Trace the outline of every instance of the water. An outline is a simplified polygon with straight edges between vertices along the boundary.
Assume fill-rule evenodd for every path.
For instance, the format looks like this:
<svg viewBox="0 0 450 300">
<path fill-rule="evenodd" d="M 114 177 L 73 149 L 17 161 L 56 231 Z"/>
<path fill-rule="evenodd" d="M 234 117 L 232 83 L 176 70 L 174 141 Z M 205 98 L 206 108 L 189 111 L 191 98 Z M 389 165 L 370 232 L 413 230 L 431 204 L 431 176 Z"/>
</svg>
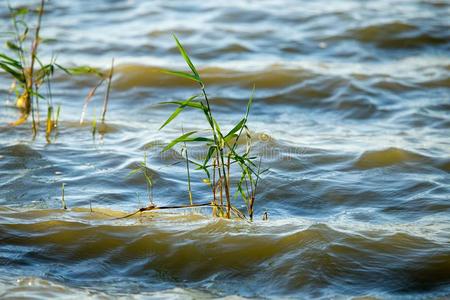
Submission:
<svg viewBox="0 0 450 300">
<path fill-rule="evenodd" d="M 8 101 L 7 89 L 11 81 L 1 72 L 0 155 L 0 297 L 71 298 L 76 297 L 107 298 L 111 297 L 144 298 L 205 299 L 226 297 L 273 298 L 285 297 L 360 298 L 445 298 L 450 296 L 450 100 L 450 4 L 446 1 L 225 1 L 74 1 L 49 1 L 41 35 L 48 40 L 42 50 L 46 58 L 54 51 L 62 65 L 91 65 L 106 69 L 114 56 L 117 64 L 105 136 L 92 139 L 90 124 L 95 112 L 100 115 L 102 98 L 99 94 L 88 107 L 86 125 L 78 124 L 85 95 L 95 83 L 93 76 L 69 77 L 59 72 L 53 85 L 53 101 L 62 105 L 60 130 L 56 141 L 47 144 L 42 133 L 32 142 L 29 125 L 13 128 L 6 126 L 18 116 L 12 101 Z M 243 114 L 252 86 L 256 85 L 255 102 L 250 120 L 255 153 L 263 156 L 263 166 L 271 169 L 259 187 L 254 224 L 214 219 L 208 211 L 174 211 L 119 220 L 113 219 L 147 204 L 145 180 L 139 175 L 127 176 L 148 150 L 150 168 L 155 179 L 153 198 L 158 205 L 187 204 L 186 177 L 183 164 L 178 164 L 180 149 L 161 156 L 160 150 L 183 130 L 205 129 L 200 117 L 188 114 L 162 131 L 157 130 L 173 109 L 158 102 L 188 97 L 198 91 L 190 82 L 159 73 L 160 68 L 185 68 L 170 33 L 178 35 L 205 79 L 218 118 L 230 128 Z M 209 199 L 200 173 L 194 173 L 194 202 Z M 65 183 L 67 212 L 60 210 L 61 183 Z M 1 5 L 2 29 L 7 27 L 7 9 Z M 264 211 L 269 211 L 269 222 L 260 221 Z M 11 1 L 13 5 L 32 3 L 36 1 Z"/>
</svg>

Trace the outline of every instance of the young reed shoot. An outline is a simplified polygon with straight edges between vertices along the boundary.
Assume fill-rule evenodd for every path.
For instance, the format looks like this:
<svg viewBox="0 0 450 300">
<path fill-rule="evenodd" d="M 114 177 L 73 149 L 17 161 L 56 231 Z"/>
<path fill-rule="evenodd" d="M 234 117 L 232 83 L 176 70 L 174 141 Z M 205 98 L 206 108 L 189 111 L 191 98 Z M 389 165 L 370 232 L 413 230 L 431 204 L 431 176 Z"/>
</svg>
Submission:
<svg viewBox="0 0 450 300">
<path fill-rule="evenodd" d="M 199 111 L 203 114 L 205 123 L 209 128 L 210 136 L 199 136 L 197 130 L 184 133 L 170 142 L 162 151 L 166 151 L 181 143 L 184 147 L 188 178 L 189 190 L 190 188 L 190 177 L 189 164 L 195 165 L 197 170 L 203 170 L 211 187 L 211 205 L 216 216 L 230 218 L 232 214 L 240 218 L 247 218 L 232 202 L 232 190 L 236 190 L 236 195 L 240 195 L 246 204 L 248 219 L 253 220 L 254 207 L 256 196 L 256 189 L 261 173 L 260 166 L 255 163 L 256 157 L 250 156 L 250 148 L 251 139 L 250 132 L 247 126 L 249 115 L 253 100 L 254 88 L 248 102 L 244 117 L 227 132 L 222 131 L 221 127 L 215 117 L 210 100 L 206 91 L 206 85 L 186 51 L 176 36 L 174 35 L 175 42 L 179 51 L 189 68 L 191 72 L 175 71 L 163 71 L 166 73 L 193 81 L 199 85 L 200 94 L 189 97 L 185 100 L 164 102 L 162 104 L 177 105 L 176 109 L 163 124 L 160 129 L 167 126 L 182 112 L 189 108 Z M 189 158 L 187 144 L 196 143 L 203 145 L 208 151 L 203 161 L 198 161 Z M 244 132 L 249 143 L 245 149 L 238 148 L 238 141 Z M 236 184 L 231 180 L 232 174 L 232 166 L 240 175 Z"/>
</svg>

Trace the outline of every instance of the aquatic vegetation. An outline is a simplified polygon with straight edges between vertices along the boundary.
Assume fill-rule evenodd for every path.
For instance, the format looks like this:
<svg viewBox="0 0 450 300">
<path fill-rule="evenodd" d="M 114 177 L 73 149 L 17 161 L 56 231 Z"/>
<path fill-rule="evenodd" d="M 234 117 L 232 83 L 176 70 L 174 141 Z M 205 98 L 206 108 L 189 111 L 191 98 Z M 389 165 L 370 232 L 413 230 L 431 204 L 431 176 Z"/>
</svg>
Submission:
<svg viewBox="0 0 450 300">
<path fill-rule="evenodd" d="M 30 36 L 30 27 L 26 21 L 29 10 L 25 8 L 14 9 L 10 7 L 13 31 L 11 34 L 12 38 L 6 42 L 7 52 L 0 53 L 0 67 L 11 76 L 14 81 L 12 88 L 16 95 L 16 105 L 21 113 L 21 117 L 10 125 L 16 126 L 24 123 L 31 114 L 32 122 L 33 135 L 36 135 L 40 123 L 39 108 L 39 100 L 46 100 L 47 104 L 47 114 L 45 130 L 46 134 L 46 139 L 49 140 L 51 134 L 57 123 L 57 119 L 52 101 L 51 88 L 51 79 L 58 64 L 57 65 L 54 56 L 48 63 L 44 63 L 39 56 L 39 46 L 41 43 L 40 31 L 45 8 L 45 0 L 41 0 L 40 5 L 37 11 L 37 23 L 34 31 L 34 35 Z M 45 97 L 40 91 L 41 87 L 45 84 L 47 85 L 47 96 Z"/>
<path fill-rule="evenodd" d="M 101 121 L 103 125 L 105 122 L 107 109 L 109 101 L 110 92 L 113 74 L 114 72 L 114 58 L 113 58 L 111 63 L 111 67 L 109 73 L 107 83 L 107 87 L 104 99 L 102 114 Z"/>
<path fill-rule="evenodd" d="M 244 202 L 246 207 L 248 218 L 253 219 L 257 187 L 260 176 L 265 171 L 261 171 L 261 161 L 258 157 L 250 155 L 251 147 L 251 135 L 247 125 L 254 94 L 254 88 L 248 101 L 245 113 L 242 119 L 227 132 L 223 132 L 220 125 L 214 115 L 204 82 L 178 38 L 173 35 L 179 51 L 192 73 L 177 71 L 164 71 L 167 73 L 193 81 L 199 84 L 201 93 L 190 97 L 185 100 L 164 102 L 163 103 L 178 106 L 160 128 L 161 130 L 168 125 L 182 112 L 187 108 L 202 111 L 211 136 L 199 136 L 195 130 L 185 133 L 170 142 L 162 151 L 166 151 L 181 143 L 184 145 L 182 154 L 185 154 L 190 205 L 194 204 L 192 199 L 190 171 L 190 164 L 195 165 L 197 170 L 202 170 L 206 176 L 205 182 L 211 187 L 212 198 L 211 203 L 214 215 L 230 219 L 232 214 L 240 218 L 245 218 L 244 214 L 233 204 L 233 200 L 240 196 Z M 189 158 L 187 143 L 198 143 L 207 148 L 207 153 L 202 162 Z M 239 173 L 239 178 L 236 182 L 232 180 L 232 168 Z M 239 147 L 237 142 L 246 139 L 245 147 Z M 233 189 L 235 193 L 233 198 Z"/>
<path fill-rule="evenodd" d="M 45 134 L 47 142 L 50 142 L 52 132 L 57 128 L 61 109 L 59 105 L 56 111 L 52 100 L 51 81 L 57 68 L 69 75 L 80 75 L 93 74 L 99 77 L 100 81 L 90 92 L 86 98 L 80 122 L 83 122 L 84 114 L 88 104 L 99 86 L 106 82 L 107 86 L 104 98 L 101 119 L 103 125 L 105 123 L 106 115 L 109 99 L 113 73 L 114 59 L 109 74 L 105 74 L 94 68 L 86 66 L 80 66 L 69 68 L 64 67 L 57 63 L 54 55 L 49 62 L 45 64 L 39 55 L 39 47 L 43 40 L 40 34 L 45 8 L 45 0 L 41 0 L 37 12 L 37 19 L 34 34 L 30 35 L 30 27 L 28 23 L 31 14 L 29 9 L 22 7 L 16 9 L 10 6 L 9 7 L 12 23 L 12 31 L 6 34 L 12 38 L 6 42 L 6 48 L 4 52 L 0 52 L 0 68 L 12 77 L 13 83 L 11 84 L 10 93 L 14 93 L 16 97 L 16 107 L 20 110 L 21 116 L 9 125 L 13 126 L 17 126 L 26 122 L 31 115 L 32 121 L 33 138 L 37 135 L 40 124 L 40 101 L 46 101 L 47 107 L 47 116 L 45 120 Z M 45 94 L 40 91 L 45 84 L 47 88 Z M 93 127 L 94 136 L 97 128 Z"/>
<path fill-rule="evenodd" d="M 146 182 L 147 190 L 148 201 L 150 205 L 153 205 L 153 178 L 151 173 L 147 165 L 147 152 L 144 152 L 144 156 L 143 161 L 136 165 L 136 167 L 128 174 L 129 176 L 137 173 L 141 173 L 144 177 Z"/>
<path fill-rule="evenodd" d="M 6 93 L 13 78 L 0 69 L 0 298 L 43 298 L 45 294 L 57 298 L 170 298 L 205 299 L 263 298 L 268 299 L 341 298 L 376 299 L 381 298 L 450 299 L 450 159 L 448 134 L 450 127 L 450 66 L 448 30 L 449 1 L 377 1 L 301 1 L 235 1 L 229 4 L 206 1 L 181 2 L 177 1 L 94 1 L 46 0 L 38 57 L 48 62 L 54 49 L 58 65 L 96 64 L 104 75 L 69 76 L 56 69 L 51 82 L 56 126 L 51 135 L 52 146 L 45 143 L 47 101 L 39 98 L 41 120 L 37 138 L 32 142 L 31 117 L 17 128 L 5 125 L 21 116 L 14 104 L 19 95 Z M 194 74 L 181 57 L 170 34 L 175 32 L 204 82 L 211 110 L 224 136 L 243 118 L 253 82 L 257 86 L 247 124 L 238 140 L 236 152 L 242 155 L 249 145 L 254 164 L 253 169 L 270 167 L 272 172 L 260 176 L 253 205 L 254 223 L 238 218 L 232 210 L 230 219 L 226 219 L 226 195 L 215 152 L 209 164 L 210 178 L 190 160 L 203 164 L 209 145 L 205 142 L 181 142 L 161 155 L 160 151 L 176 137 L 197 130 L 192 136 L 214 137 L 203 110 L 187 107 L 161 131 L 157 130 L 179 106 L 175 104 L 157 105 L 160 101 L 183 101 L 191 95 L 200 94 L 194 101 L 205 101 L 197 81 L 160 73 L 163 67 Z M 29 6 L 28 23 L 35 27 L 37 0 L 0 0 L 0 52 L 6 52 L 4 31 L 12 28 L 6 4 Z M 243 172 L 237 163 L 230 163 L 230 203 L 249 219 L 249 206 L 237 187 Z M 147 152 L 147 173 L 152 178 L 154 197 L 147 200 L 147 184 L 144 173 L 125 176 L 142 162 Z M 113 54 L 116 61 L 104 128 L 101 121 L 108 75 Z M 102 80 L 86 107 L 83 126 L 79 124 L 85 97 Z M 251 185 L 242 184 L 242 191 L 252 199 Z M 133 217 L 115 220 L 128 214 L 140 209 Z M 47 97 L 46 82 L 39 91 Z M 224 146 L 225 166 L 229 150 Z M 67 211 L 62 201 L 62 183 Z"/>
<path fill-rule="evenodd" d="M 66 70 L 67 73 L 72 75 L 77 74 L 92 74 L 96 75 L 99 79 L 95 86 L 91 88 L 85 99 L 82 109 L 80 120 L 80 124 L 83 124 L 85 115 L 89 104 L 92 100 L 96 93 L 99 87 L 105 83 L 107 84 L 103 101 L 103 107 L 101 117 L 101 123 L 102 127 L 97 127 L 97 117 L 94 106 L 94 112 L 91 127 L 92 136 L 95 138 L 96 134 L 98 131 L 102 132 L 105 125 L 106 115 L 107 110 L 109 101 L 110 93 L 114 71 L 114 57 L 112 60 L 110 69 L 107 75 L 106 75 L 97 69 L 90 67 L 86 66 L 74 68 Z"/>
<path fill-rule="evenodd" d="M 62 183 L 61 188 L 61 200 L 62 208 L 65 210 L 67 210 L 67 206 L 65 200 L 65 183 Z"/>
</svg>

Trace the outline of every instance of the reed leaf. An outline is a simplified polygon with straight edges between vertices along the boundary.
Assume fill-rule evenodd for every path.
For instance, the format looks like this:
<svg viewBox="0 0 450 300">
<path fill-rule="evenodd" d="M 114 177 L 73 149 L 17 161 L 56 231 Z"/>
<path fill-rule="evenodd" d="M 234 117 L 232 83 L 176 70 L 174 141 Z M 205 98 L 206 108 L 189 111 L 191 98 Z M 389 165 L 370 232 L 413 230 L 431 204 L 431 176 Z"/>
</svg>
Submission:
<svg viewBox="0 0 450 300">
<path fill-rule="evenodd" d="M 3 62 L 0 62 L 0 68 L 1 68 L 6 72 L 12 76 L 17 80 L 22 83 L 26 82 L 25 81 L 25 78 L 22 73 L 12 68 L 7 64 Z"/>
<path fill-rule="evenodd" d="M 17 45 L 13 42 L 11 41 L 7 41 L 6 44 L 7 48 L 11 49 L 9 50 L 18 51 L 22 51 L 22 48 Z"/>
<path fill-rule="evenodd" d="M 22 64 L 18 61 L 4 54 L 0 53 L 0 57 L 3 61 L 3 63 L 13 66 L 19 69 L 23 68 L 22 67 Z"/>
<path fill-rule="evenodd" d="M 164 152 L 170 149 L 177 144 L 186 140 L 188 137 L 197 132 L 198 131 L 193 131 L 186 133 L 171 141 L 162 151 L 163 152 Z"/>
<path fill-rule="evenodd" d="M 163 70 L 163 74 L 164 73 L 176 76 L 183 78 L 189 79 L 199 83 L 201 82 L 200 78 L 199 78 L 194 75 L 187 73 L 179 71 L 165 70 Z"/>
<path fill-rule="evenodd" d="M 29 13 L 29 9 L 24 7 L 19 8 L 15 9 L 14 10 L 11 6 L 10 9 L 10 10 L 13 16 L 16 17 L 21 15 L 25 15 Z"/>
<path fill-rule="evenodd" d="M 178 102 L 180 103 L 179 106 L 166 121 L 159 129 L 160 130 L 170 123 L 173 120 L 178 116 L 191 101 L 198 97 L 198 95 L 195 95 L 188 98 L 188 99 L 182 102 Z"/>
<path fill-rule="evenodd" d="M 93 74 L 103 78 L 105 75 L 104 73 L 100 71 L 96 68 L 91 67 L 87 66 L 79 66 L 75 67 L 67 68 L 55 63 L 55 67 L 56 66 L 63 71 L 69 75 L 84 75 Z"/>
<path fill-rule="evenodd" d="M 241 129 L 242 129 L 245 124 L 247 120 L 248 119 L 244 118 L 242 119 L 229 131 L 225 137 L 224 136 L 225 141 L 229 141 L 235 134 L 237 132 Z"/>
<path fill-rule="evenodd" d="M 200 76 L 199 75 L 194 65 L 193 64 L 184 48 L 179 41 L 175 34 L 173 34 L 173 38 L 175 39 L 177 46 L 182 56 L 188 65 L 191 70 L 194 74 L 194 76 L 197 80 L 195 81 L 201 82 Z"/>
<path fill-rule="evenodd" d="M 183 101 L 167 101 L 165 102 L 160 102 L 160 104 L 175 104 L 181 106 L 185 106 L 202 110 L 204 110 L 204 104 L 203 106 L 202 102 L 198 102 L 192 101 L 187 103 Z"/>
</svg>

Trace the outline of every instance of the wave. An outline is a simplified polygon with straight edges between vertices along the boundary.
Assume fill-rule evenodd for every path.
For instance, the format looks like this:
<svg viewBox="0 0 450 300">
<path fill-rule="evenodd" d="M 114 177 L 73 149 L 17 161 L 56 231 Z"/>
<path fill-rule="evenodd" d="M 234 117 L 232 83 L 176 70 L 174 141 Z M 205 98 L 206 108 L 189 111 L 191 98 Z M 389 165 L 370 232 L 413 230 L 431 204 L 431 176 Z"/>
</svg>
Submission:
<svg viewBox="0 0 450 300">
<path fill-rule="evenodd" d="M 87 286 L 91 280 L 105 284 L 111 274 L 140 280 L 144 286 L 163 280 L 172 283 L 189 282 L 191 288 L 214 287 L 225 292 L 230 284 L 249 278 L 243 285 L 233 286 L 231 292 L 251 296 L 261 296 L 265 294 L 310 293 L 316 288 L 326 286 L 339 292 L 338 286 L 357 290 L 412 293 L 427 290 L 437 290 L 446 286 L 450 268 L 450 248 L 432 239 L 429 226 L 424 237 L 414 235 L 410 224 L 408 231 L 398 232 L 403 226 L 381 227 L 367 224 L 347 223 L 336 220 L 329 223 L 318 223 L 310 220 L 292 219 L 247 224 L 242 222 L 211 219 L 205 215 L 194 213 L 176 214 L 146 214 L 123 220 L 111 220 L 124 214 L 116 211 L 79 209 L 66 212 L 60 210 L 23 212 L 2 208 L 0 228 L 1 243 L 0 253 L 6 266 L 27 270 L 27 265 L 39 262 L 39 273 L 49 274 L 49 279 L 62 278 Z M 71 268 L 54 268 L 60 264 L 69 264 Z M 18 249 L 11 253 L 11 247 Z"/>
<path fill-rule="evenodd" d="M 84 287 L 78 287 L 68 284 L 67 285 L 54 280 L 48 280 L 35 276 L 20 276 L 16 278 L 12 277 L 4 279 L 0 277 L 0 297 L 11 298 L 17 298 L 30 297 L 38 299 L 54 298 L 59 299 L 72 298 L 75 296 L 84 299 L 114 299 L 123 297 L 123 291 L 131 285 L 136 286 L 140 282 L 127 282 L 128 286 L 120 287 L 119 282 L 117 287 L 109 287 L 107 292 L 100 287 L 93 286 L 88 288 Z M 129 292 L 126 296 L 127 299 L 211 299 L 217 299 L 217 295 L 206 291 L 176 287 L 174 288 L 163 289 L 156 291 L 138 291 L 134 290 Z M 233 298 L 240 299 L 245 299 L 235 295 Z"/>
<path fill-rule="evenodd" d="M 274 66 L 269 68 L 264 72 L 253 72 L 251 71 L 245 72 L 219 67 L 209 67 L 198 69 L 206 83 L 213 85 L 234 85 L 251 89 L 253 84 L 262 87 L 271 89 L 280 88 L 294 84 L 310 78 L 314 75 L 305 70 L 297 69 L 295 71 Z M 114 83 L 114 87 L 118 89 L 128 89 L 139 86 L 156 87 L 174 87 L 193 86 L 193 83 L 189 80 L 164 73 L 164 68 L 135 64 L 123 64 L 116 67 L 116 73 L 118 76 Z"/>
<path fill-rule="evenodd" d="M 443 45 L 448 44 L 448 36 L 445 35 L 445 29 L 443 28 L 434 30 L 439 34 L 424 31 L 423 28 L 418 28 L 416 25 L 397 21 L 385 23 L 370 25 L 349 30 L 345 36 L 347 38 L 352 38 L 364 43 L 373 43 L 382 48 L 407 48 L 428 47 L 431 45 Z"/>
<path fill-rule="evenodd" d="M 404 149 L 396 148 L 391 147 L 386 149 L 380 150 L 366 151 L 358 158 L 354 164 L 355 167 L 361 169 L 367 169 L 383 167 L 391 166 L 393 165 L 411 162 L 424 162 L 429 160 L 428 158 L 422 155 Z"/>
</svg>

